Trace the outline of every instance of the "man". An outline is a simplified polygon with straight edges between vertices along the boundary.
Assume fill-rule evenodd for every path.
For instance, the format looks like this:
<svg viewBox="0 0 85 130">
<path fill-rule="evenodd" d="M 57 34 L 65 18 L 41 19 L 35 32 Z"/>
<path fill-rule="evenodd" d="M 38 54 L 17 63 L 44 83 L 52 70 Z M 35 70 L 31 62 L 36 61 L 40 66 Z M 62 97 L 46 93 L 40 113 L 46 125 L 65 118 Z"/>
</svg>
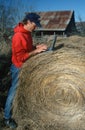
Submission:
<svg viewBox="0 0 85 130">
<path fill-rule="evenodd" d="M 39 28 L 40 24 L 39 17 L 37 14 L 33 13 L 30 13 L 26 15 L 22 22 L 17 25 L 14 29 L 14 34 L 12 40 L 12 64 L 10 70 L 12 74 L 12 84 L 9 90 L 5 106 L 4 113 L 4 121 L 5 125 L 12 128 L 16 128 L 17 127 L 17 123 L 12 118 L 12 112 L 11 112 L 13 100 L 16 93 L 16 91 L 18 84 L 18 76 L 21 68 L 24 62 L 32 56 L 37 54 L 43 51 L 47 50 L 47 46 L 43 44 L 39 45 L 36 46 L 36 49 L 33 45 L 32 41 L 31 32 L 33 32 L 38 25 Z"/>
</svg>

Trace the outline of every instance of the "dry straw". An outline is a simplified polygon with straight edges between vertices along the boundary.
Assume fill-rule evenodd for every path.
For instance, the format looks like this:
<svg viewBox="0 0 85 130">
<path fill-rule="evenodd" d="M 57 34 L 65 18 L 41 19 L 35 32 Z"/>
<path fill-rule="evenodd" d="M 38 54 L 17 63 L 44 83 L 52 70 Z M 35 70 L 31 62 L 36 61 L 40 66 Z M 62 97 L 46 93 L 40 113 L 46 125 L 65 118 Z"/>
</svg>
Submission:
<svg viewBox="0 0 85 130">
<path fill-rule="evenodd" d="M 45 52 L 30 58 L 24 65 L 22 68 L 20 75 L 20 79 L 18 88 L 16 96 L 14 101 L 13 108 L 13 115 L 14 117 L 17 121 L 19 125 L 17 129 L 18 130 L 85 130 L 85 50 L 85 46 L 84 48 L 85 42 L 85 38 L 77 37 L 79 36 L 76 36 L 68 38 L 62 40 L 62 38 L 58 39 L 58 44 L 55 45 L 59 46 L 63 42 L 63 46 L 52 52 Z"/>
</svg>

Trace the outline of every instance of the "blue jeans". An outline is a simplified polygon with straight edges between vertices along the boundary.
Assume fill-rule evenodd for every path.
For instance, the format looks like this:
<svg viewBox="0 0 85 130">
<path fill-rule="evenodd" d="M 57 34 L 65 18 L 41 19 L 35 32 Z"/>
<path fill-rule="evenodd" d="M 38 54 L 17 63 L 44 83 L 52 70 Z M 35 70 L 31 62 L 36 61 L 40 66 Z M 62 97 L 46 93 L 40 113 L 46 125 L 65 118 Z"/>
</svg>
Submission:
<svg viewBox="0 0 85 130">
<path fill-rule="evenodd" d="M 10 88 L 8 94 L 5 106 L 4 113 L 4 118 L 7 119 L 11 118 L 12 114 L 11 112 L 13 100 L 16 93 L 16 91 L 18 84 L 18 77 L 20 70 L 20 68 L 17 68 L 12 64 L 10 68 L 10 69 L 12 76 L 12 83 Z"/>
</svg>

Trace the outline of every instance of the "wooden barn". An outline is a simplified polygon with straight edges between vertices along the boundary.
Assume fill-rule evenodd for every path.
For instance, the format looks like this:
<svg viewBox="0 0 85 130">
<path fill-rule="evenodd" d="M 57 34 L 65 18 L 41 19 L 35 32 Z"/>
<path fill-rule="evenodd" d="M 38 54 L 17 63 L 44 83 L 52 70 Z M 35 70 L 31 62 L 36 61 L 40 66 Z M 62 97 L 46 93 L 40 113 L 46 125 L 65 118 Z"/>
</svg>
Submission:
<svg viewBox="0 0 85 130">
<path fill-rule="evenodd" d="M 56 11 L 42 12 L 38 12 L 38 14 L 39 14 L 41 18 L 39 19 L 41 19 L 41 23 L 42 27 L 40 28 L 38 28 L 34 31 L 36 31 L 36 34 L 40 35 L 44 35 L 46 34 L 51 35 L 51 34 L 53 35 L 54 33 L 58 35 L 63 35 L 67 36 L 68 35 L 72 35 L 75 31 L 76 33 L 75 19 L 74 15 L 74 11 L 73 11 L 67 10 L 69 11 Z"/>
</svg>

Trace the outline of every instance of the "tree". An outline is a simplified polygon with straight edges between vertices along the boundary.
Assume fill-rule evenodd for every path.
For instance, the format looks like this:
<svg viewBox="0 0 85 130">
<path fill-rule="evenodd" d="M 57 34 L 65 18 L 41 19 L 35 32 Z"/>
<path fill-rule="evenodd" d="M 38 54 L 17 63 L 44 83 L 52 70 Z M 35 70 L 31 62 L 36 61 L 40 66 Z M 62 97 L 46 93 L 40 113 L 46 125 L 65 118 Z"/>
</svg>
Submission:
<svg viewBox="0 0 85 130">
<path fill-rule="evenodd" d="M 33 6 L 28 4 L 28 0 L 22 1 L 24 0 L 16 0 L 18 1 L 14 0 L 0 0 L 0 35 L 3 35 L 7 30 L 7 28 L 13 28 L 18 22 L 22 20 L 22 19 L 25 14 L 25 12 L 31 11 L 32 10 L 33 12 Z"/>
<path fill-rule="evenodd" d="M 9 9 L 9 7 L 6 3 L 6 0 L 3 1 L 3 2 L 0 0 L 0 36 L 2 36 L 3 37 L 5 33 L 6 33 L 8 28 L 12 28 L 12 27 L 14 24 L 15 23 L 14 18 L 12 14 L 13 14 L 14 10 L 15 9 L 11 8 L 11 6 L 10 7 Z M 10 1 L 10 4 L 8 5 L 11 5 L 11 3 Z"/>
<path fill-rule="evenodd" d="M 82 16 L 77 17 L 79 18 L 79 26 L 78 27 L 81 34 L 85 35 L 85 21 L 84 23 L 81 17 Z"/>
</svg>

